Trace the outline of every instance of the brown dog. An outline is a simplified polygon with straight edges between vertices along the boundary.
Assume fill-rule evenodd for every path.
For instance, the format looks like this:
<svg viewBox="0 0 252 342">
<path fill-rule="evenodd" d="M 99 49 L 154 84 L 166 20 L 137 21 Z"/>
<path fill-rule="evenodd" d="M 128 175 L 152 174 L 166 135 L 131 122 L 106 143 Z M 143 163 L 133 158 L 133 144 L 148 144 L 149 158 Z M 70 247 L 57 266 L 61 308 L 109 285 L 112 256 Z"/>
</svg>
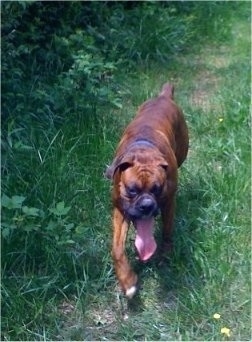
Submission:
<svg viewBox="0 0 252 342">
<path fill-rule="evenodd" d="M 121 286 L 128 298 L 133 297 L 137 289 L 137 276 L 131 268 L 125 253 L 125 245 L 129 223 L 132 221 L 136 229 L 136 236 L 135 245 L 141 261 L 146 261 L 153 255 L 156 249 L 156 244 L 153 234 L 154 218 L 160 210 L 163 224 L 163 249 L 171 244 L 171 235 L 174 212 L 174 199 L 177 186 L 177 170 L 186 157 L 188 149 L 188 130 L 182 112 L 173 100 L 173 93 L 174 89 L 172 85 L 165 84 L 157 98 L 146 101 L 140 108 L 135 118 L 126 129 L 117 149 L 115 158 L 111 166 L 107 169 L 106 176 L 113 180 L 113 204 L 114 208 L 113 215 L 113 238 L 112 255 L 117 276 Z"/>
</svg>

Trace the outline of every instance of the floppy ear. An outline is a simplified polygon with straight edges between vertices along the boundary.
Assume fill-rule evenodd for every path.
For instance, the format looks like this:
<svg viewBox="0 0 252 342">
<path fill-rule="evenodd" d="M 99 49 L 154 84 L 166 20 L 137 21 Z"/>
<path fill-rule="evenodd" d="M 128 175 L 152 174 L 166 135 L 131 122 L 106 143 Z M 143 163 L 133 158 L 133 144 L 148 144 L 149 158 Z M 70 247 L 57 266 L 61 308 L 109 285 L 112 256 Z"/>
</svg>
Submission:
<svg viewBox="0 0 252 342">
<path fill-rule="evenodd" d="M 113 178 L 114 170 L 113 164 L 109 165 L 111 166 L 108 166 L 104 174 L 106 178 L 110 179 L 111 180 Z"/>
<path fill-rule="evenodd" d="M 129 157 L 131 156 L 126 156 L 124 157 L 119 157 L 115 158 L 111 165 L 108 167 L 105 173 L 105 175 L 108 179 L 112 180 L 114 176 L 115 173 L 118 169 L 119 168 L 121 172 L 132 166 L 133 164 L 132 158 Z"/>
</svg>

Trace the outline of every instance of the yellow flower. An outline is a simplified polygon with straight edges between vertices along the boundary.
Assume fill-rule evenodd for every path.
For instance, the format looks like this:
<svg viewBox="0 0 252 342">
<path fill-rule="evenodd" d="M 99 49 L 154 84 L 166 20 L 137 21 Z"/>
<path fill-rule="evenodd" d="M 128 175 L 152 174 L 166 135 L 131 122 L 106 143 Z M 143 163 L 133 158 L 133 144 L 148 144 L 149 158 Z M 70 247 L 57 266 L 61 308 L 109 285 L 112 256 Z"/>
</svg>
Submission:
<svg viewBox="0 0 252 342">
<path fill-rule="evenodd" d="M 215 313 L 213 316 L 214 319 L 220 319 L 221 316 L 219 315 L 221 314 Z"/>
<path fill-rule="evenodd" d="M 223 122 L 224 119 L 223 118 L 219 118 L 219 122 Z"/>
<path fill-rule="evenodd" d="M 231 333 L 229 328 L 225 327 L 224 327 L 222 328 L 221 329 L 221 333 L 227 336 L 228 337 L 230 337 Z"/>
</svg>

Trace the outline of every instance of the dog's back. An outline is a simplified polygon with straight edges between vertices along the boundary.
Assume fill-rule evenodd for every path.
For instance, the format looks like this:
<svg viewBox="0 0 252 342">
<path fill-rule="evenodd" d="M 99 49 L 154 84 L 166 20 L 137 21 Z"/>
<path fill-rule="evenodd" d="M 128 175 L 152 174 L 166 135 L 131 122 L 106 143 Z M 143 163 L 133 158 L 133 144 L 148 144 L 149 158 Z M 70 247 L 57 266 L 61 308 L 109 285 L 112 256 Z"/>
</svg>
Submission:
<svg viewBox="0 0 252 342">
<path fill-rule="evenodd" d="M 161 151 L 163 150 L 162 146 L 169 143 L 175 154 L 178 167 L 182 164 L 186 157 L 188 150 L 188 131 L 182 111 L 173 100 L 174 92 L 174 86 L 168 83 L 165 83 L 158 97 L 146 101 L 140 106 L 136 116 L 126 129 L 125 134 L 128 139 L 131 135 L 136 139 L 147 139 L 153 140 L 153 136 L 155 136 L 155 141 L 160 142 L 158 147 Z M 167 150 L 167 147 L 163 148 Z"/>
</svg>

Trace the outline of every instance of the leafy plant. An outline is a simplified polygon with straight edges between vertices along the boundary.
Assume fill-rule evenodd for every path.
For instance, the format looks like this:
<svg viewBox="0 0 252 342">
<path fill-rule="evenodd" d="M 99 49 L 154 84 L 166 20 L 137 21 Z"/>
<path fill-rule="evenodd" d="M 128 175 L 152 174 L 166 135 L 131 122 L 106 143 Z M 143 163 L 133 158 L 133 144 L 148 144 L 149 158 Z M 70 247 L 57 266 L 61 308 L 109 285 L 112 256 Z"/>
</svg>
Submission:
<svg viewBox="0 0 252 342">
<path fill-rule="evenodd" d="M 64 201 L 56 203 L 55 207 L 50 208 L 47 213 L 40 209 L 24 205 L 25 198 L 24 196 L 16 195 L 9 197 L 5 194 L 3 194 L 1 203 L 3 210 L 2 237 L 8 241 L 10 241 L 13 234 L 16 233 L 19 237 L 20 240 L 25 239 L 27 233 L 36 232 L 43 236 L 45 231 L 46 233 L 45 239 L 56 239 L 57 243 L 61 244 L 68 243 L 72 243 L 73 241 L 69 239 L 71 232 L 74 227 L 74 224 L 68 222 L 67 215 L 71 208 L 70 206 L 66 207 Z M 45 217 L 50 217 L 50 221 L 46 224 Z M 53 215 L 49 215 L 50 212 Z"/>
</svg>

